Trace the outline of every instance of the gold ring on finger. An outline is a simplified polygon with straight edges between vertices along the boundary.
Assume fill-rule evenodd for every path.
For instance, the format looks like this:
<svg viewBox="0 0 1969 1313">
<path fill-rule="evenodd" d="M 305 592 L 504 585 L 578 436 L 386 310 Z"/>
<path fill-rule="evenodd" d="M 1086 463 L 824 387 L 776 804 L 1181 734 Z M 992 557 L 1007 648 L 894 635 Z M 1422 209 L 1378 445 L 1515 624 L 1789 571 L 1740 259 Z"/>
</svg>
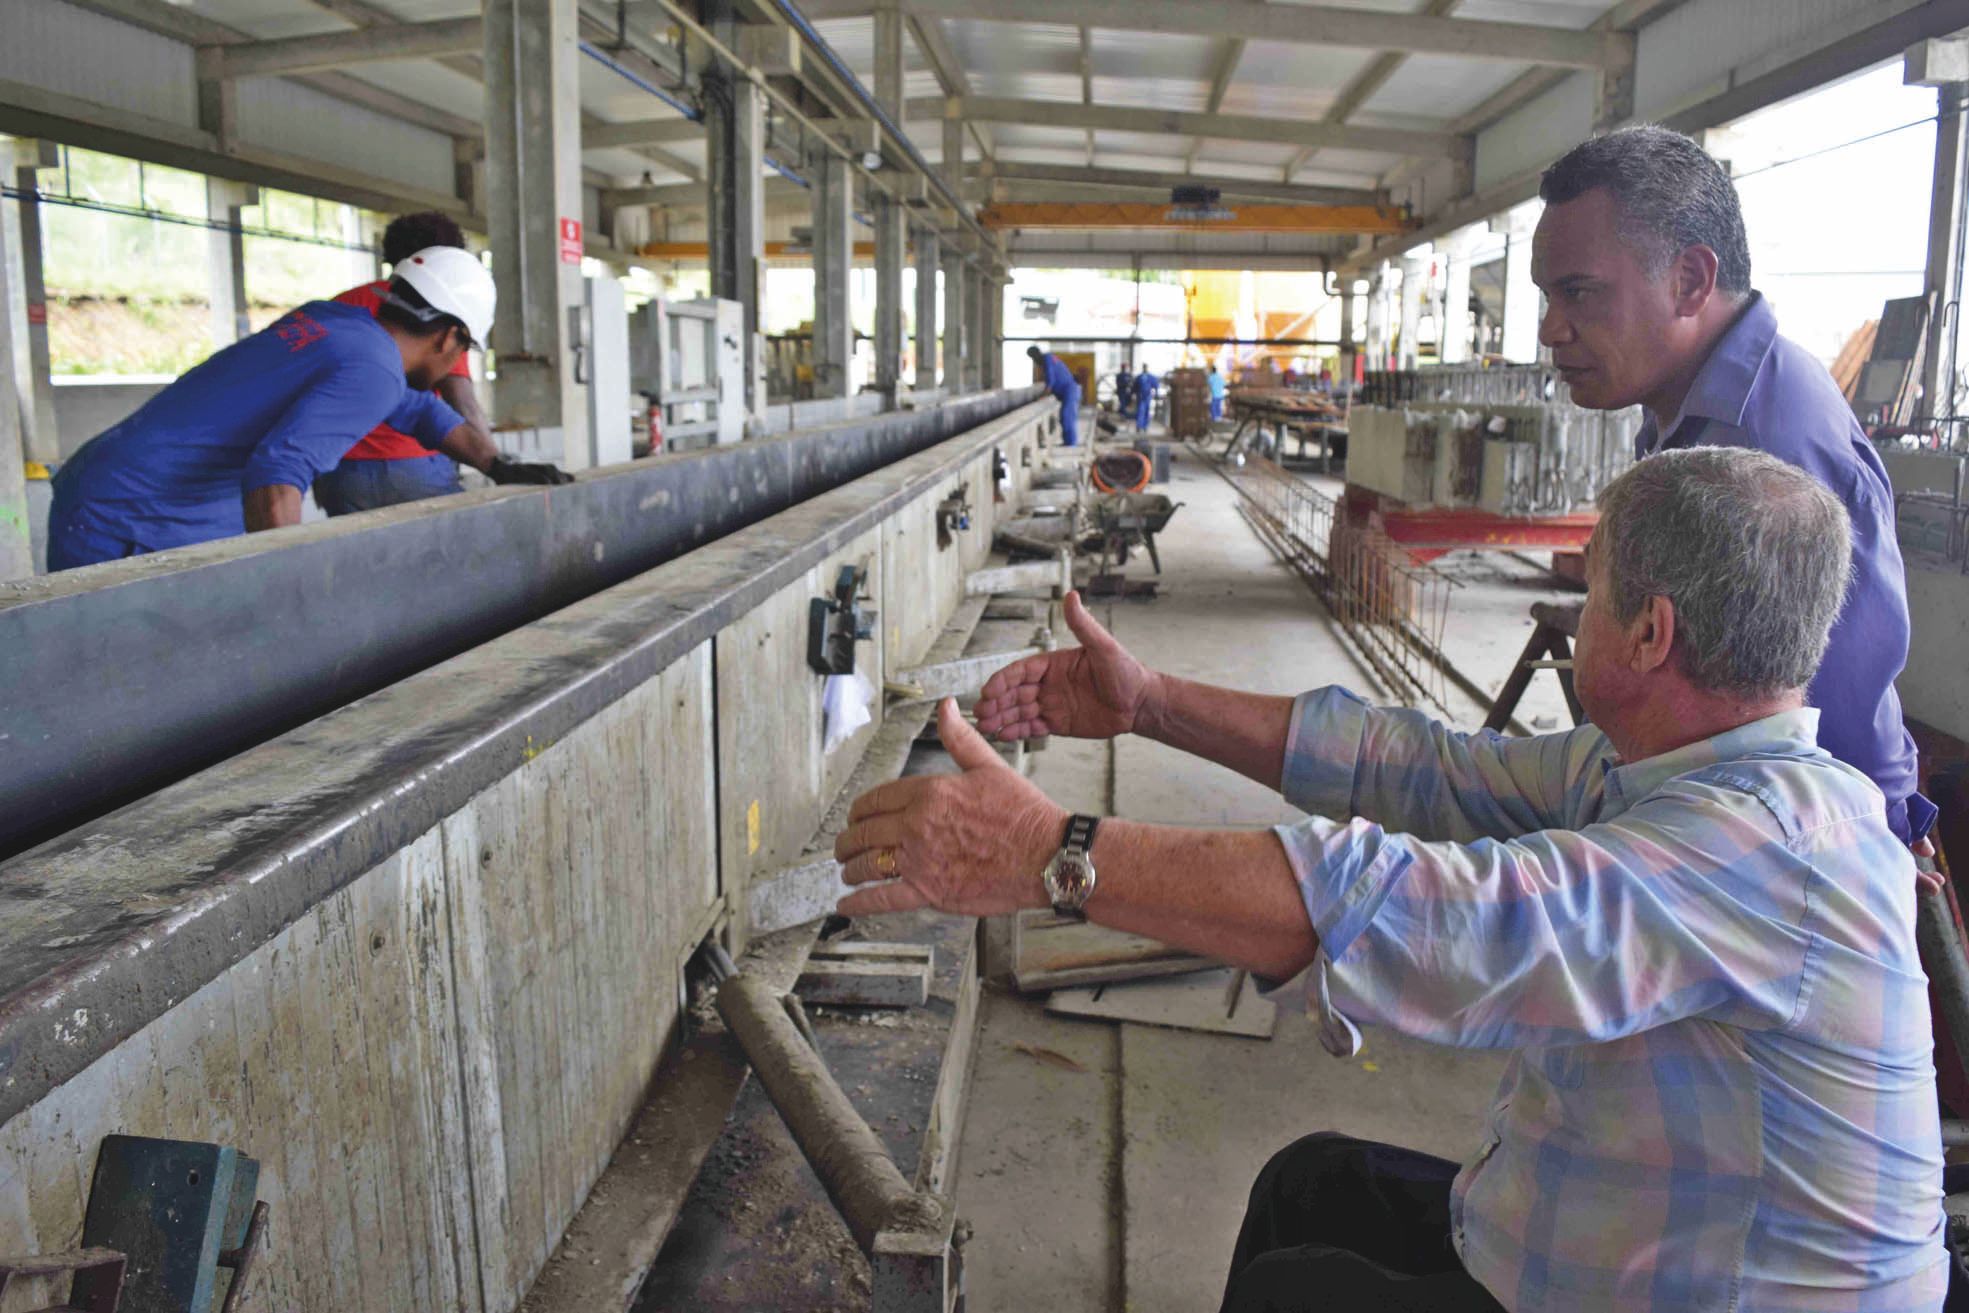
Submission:
<svg viewBox="0 0 1969 1313">
<path fill-rule="evenodd" d="M 876 872 L 886 878 L 892 878 L 898 874 L 895 849 L 884 848 L 876 851 L 874 862 Z"/>
</svg>

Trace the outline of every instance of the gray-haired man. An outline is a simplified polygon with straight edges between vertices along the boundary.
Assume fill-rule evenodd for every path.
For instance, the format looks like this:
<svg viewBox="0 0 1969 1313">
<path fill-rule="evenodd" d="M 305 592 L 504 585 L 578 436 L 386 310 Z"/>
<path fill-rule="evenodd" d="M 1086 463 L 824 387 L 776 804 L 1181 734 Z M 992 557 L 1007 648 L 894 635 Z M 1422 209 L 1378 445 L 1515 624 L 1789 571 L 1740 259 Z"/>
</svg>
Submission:
<svg viewBox="0 0 1969 1313">
<path fill-rule="evenodd" d="M 1646 125 L 1611 133 L 1578 145 L 1544 174 L 1540 191 L 1546 206 L 1533 240 L 1533 278 L 1548 299 L 1539 334 L 1578 404 L 1594 408 L 1645 407 L 1635 455 L 1699 445 L 1748 447 L 1771 453 L 1813 474 L 1841 499 L 1852 522 L 1854 582 L 1806 701 L 1821 711 L 1820 742 L 1835 756 L 1863 771 L 1882 790 L 1890 823 L 1904 841 L 1921 841 L 1933 822 L 1935 807 L 1917 793 L 1917 759 L 1894 685 L 1908 655 L 1909 621 L 1891 488 L 1883 466 L 1840 391 L 1815 357 L 1780 335 L 1771 305 L 1752 286 L 1747 241 L 1735 186 L 1721 166 L 1685 135 Z"/>
<path fill-rule="evenodd" d="M 944 704 L 939 729 L 964 774 L 896 781 L 858 799 L 838 846 L 853 915 L 928 905 L 977 915 L 1043 906 L 1170 942 L 1279 980 L 1302 975 L 1331 1050 L 1353 1052 L 1358 1018 L 1442 1044 L 1513 1052 L 1482 1142 L 1464 1165 L 1336 1136 L 1306 1137 L 1279 1153 L 1258 1177 L 1232 1262 L 1225 1309 L 1938 1310 L 1945 1285 L 1939 1132 L 1926 988 L 1914 945 L 1913 857 L 1891 831 L 1874 785 L 1816 744 L 1818 715 L 1803 699 L 1848 582 L 1849 526 L 1840 501 L 1797 467 L 1753 451 L 1702 447 L 1642 461 L 1608 488 L 1592 545 L 1575 676 L 1591 725 L 1529 740 L 1458 734 L 1414 711 L 1376 710 L 1337 687 L 1283 699 L 1219 690 L 1146 671 L 1069 597 L 1068 618 L 1083 646 L 1018 661 L 988 681 L 976 717 L 984 734 L 1107 737 L 1133 731 L 1214 760 L 1280 790 L 1310 818 L 1272 831 L 1208 831 L 1065 815 Z"/>
</svg>

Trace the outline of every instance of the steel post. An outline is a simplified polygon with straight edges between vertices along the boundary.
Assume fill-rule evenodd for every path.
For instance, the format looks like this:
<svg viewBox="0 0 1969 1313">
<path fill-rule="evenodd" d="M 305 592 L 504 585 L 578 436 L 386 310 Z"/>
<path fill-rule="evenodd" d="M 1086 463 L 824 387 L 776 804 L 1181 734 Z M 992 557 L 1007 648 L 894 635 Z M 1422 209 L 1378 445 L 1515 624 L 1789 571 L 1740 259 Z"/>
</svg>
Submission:
<svg viewBox="0 0 1969 1313">
<path fill-rule="evenodd" d="M 1956 356 L 1963 282 L 1963 185 L 1969 129 L 1965 124 L 1965 104 L 1969 102 L 1969 84 L 1954 83 L 1938 87 L 1939 110 L 1931 194 L 1925 285 L 1933 297 L 1922 377 L 1923 411 L 1928 417 L 1954 416 L 1953 381 L 1961 366 Z M 1960 433 L 1959 423 L 1949 431 Z"/>
<path fill-rule="evenodd" d="M 23 578 L 34 574 L 23 467 L 33 410 L 24 400 L 31 396 L 30 361 L 16 206 L 0 200 L 0 580 Z M 17 686 L 23 677 L 17 670 L 12 677 Z"/>
</svg>

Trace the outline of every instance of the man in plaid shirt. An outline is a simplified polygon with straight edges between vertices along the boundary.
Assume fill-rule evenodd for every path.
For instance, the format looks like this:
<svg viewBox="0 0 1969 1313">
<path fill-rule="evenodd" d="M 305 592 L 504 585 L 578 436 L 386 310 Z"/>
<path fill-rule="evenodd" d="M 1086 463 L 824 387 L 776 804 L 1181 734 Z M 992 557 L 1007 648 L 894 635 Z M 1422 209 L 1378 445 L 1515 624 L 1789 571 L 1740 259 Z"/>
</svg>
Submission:
<svg viewBox="0 0 1969 1313">
<path fill-rule="evenodd" d="M 1457 733 L 1414 712 L 1377 710 L 1337 687 L 1281 699 L 1214 689 L 1146 671 L 1069 598 L 1068 618 L 1083 646 L 1026 659 L 992 677 L 977 708 L 978 730 L 993 736 L 1147 734 L 1278 788 L 1310 818 L 1269 831 L 1209 831 L 1066 816 L 944 704 L 939 728 L 964 774 L 902 780 L 864 794 L 838 844 L 850 915 L 926 905 L 979 915 L 1052 904 L 1285 980 L 1300 980 L 1330 1049 L 1351 1054 L 1360 1020 L 1447 1045 L 1513 1051 L 1482 1141 L 1464 1164 L 1325 1134 L 1285 1148 L 1260 1173 L 1232 1262 L 1224 1309 L 1809 1310 L 1933 1313 L 1945 1294 L 1940 1139 L 1925 979 L 1915 951 L 1913 862 L 1870 779 L 1819 749 L 1805 698 L 1848 581 L 1851 531 L 1842 503 L 1806 472 L 1754 450 L 1697 447 L 1641 461 L 1604 493 L 1575 658 L 1576 690 L 1592 724 L 1527 740 Z M 1079 850 L 1092 868 L 1062 894 L 1061 863 Z"/>
</svg>

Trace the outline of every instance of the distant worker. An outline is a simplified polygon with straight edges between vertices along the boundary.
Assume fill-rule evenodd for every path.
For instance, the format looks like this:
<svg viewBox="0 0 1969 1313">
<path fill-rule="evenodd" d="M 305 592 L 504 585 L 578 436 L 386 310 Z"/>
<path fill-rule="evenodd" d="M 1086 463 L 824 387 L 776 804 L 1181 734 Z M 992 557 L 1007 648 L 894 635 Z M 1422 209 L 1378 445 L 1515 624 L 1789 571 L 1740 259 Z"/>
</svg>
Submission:
<svg viewBox="0 0 1969 1313">
<path fill-rule="evenodd" d="M 1129 364 L 1123 363 L 1117 375 L 1116 407 L 1119 414 L 1125 417 L 1132 413 L 1134 407 L 1135 377 Z"/>
<path fill-rule="evenodd" d="M 1329 396 L 1333 393 L 1334 380 L 1332 370 L 1328 367 L 1321 367 L 1314 390 L 1320 394 Z"/>
<path fill-rule="evenodd" d="M 438 382 L 436 393 L 466 420 L 455 442 L 447 437 L 437 451 L 384 422 L 355 444 L 336 467 L 315 479 L 316 502 L 332 517 L 462 491 L 457 465 L 461 460 L 500 484 L 559 484 L 572 478 L 554 465 L 513 462 L 503 458 L 492 440 L 489 421 L 476 396 L 467 355 L 461 354 L 451 371 Z M 465 248 L 463 234 L 455 221 L 439 211 L 400 216 L 386 228 L 383 239 L 383 260 L 394 269 L 416 253 L 431 247 Z M 389 288 L 389 279 L 378 279 L 341 293 L 334 300 L 379 313 Z"/>
<path fill-rule="evenodd" d="M 1152 406 L 1159 380 L 1145 366 L 1136 377 L 1136 420 L 1138 432 L 1147 432 L 1150 426 Z"/>
<path fill-rule="evenodd" d="M 1043 372 L 1044 383 L 1053 396 L 1061 401 L 1062 444 L 1069 447 L 1078 446 L 1078 415 L 1082 394 L 1080 384 L 1071 371 L 1052 353 L 1042 351 L 1035 345 L 1028 347 L 1027 354 Z"/>
<path fill-rule="evenodd" d="M 1214 363 L 1209 366 L 1206 380 L 1209 392 L 1209 414 L 1212 422 L 1220 421 L 1223 417 L 1224 403 L 1227 390 L 1226 380 Z"/>
<path fill-rule="evenodd" d="M 1853 579 L 1806 701 L 1821 712 L 1818 741 L 1832 755 L 1864 772 L 1881 789 L 1890 826 L 1903 840 L 1923 847 L 1937 809 L 1917 792 L 1917 748 L 1906 728 L 1894 683 L 1906 661 L 1910 631 L 1905 575 L 1895 531 L 1895 499 L 1883 464 L 1837 385 L 1812 353 L 1780 335 L 1773 307 L 1751 284 L 1750 258 L 1739 198 L 1727 170 L 1686 135 L 1645 125 L 1602 135 L 1577 146 L 1544 173 L 1539 191 L 1545 206 L 1533 237 L 1532 277 L 1547 300 L 1539 334 L 1576 405 L 1603 410 L 1644 407 L 1634 456 L 1702 445 L 1758 448 L 1810 472 L 1841 499 L 1853 525 Z"/>
<path fill-rule="evenodd" d="M 380 313 L 327 301 L 311 302 L 215 354 L 165 388 L 129 417 L 93 438 L 65 463 L 54 481 L 48 548 L 49 569 L 55 571 L 300 523 L 303 490 L 340 460 L 354 442 L 384 420 L 433 449 L 459 436 L 467 421 L 430 390 L 491 327 L 495 297 L 493 278 L 480 262 L 460 249 L 438 247 L 417 253 L 398 267 Z"/>
</svg>

